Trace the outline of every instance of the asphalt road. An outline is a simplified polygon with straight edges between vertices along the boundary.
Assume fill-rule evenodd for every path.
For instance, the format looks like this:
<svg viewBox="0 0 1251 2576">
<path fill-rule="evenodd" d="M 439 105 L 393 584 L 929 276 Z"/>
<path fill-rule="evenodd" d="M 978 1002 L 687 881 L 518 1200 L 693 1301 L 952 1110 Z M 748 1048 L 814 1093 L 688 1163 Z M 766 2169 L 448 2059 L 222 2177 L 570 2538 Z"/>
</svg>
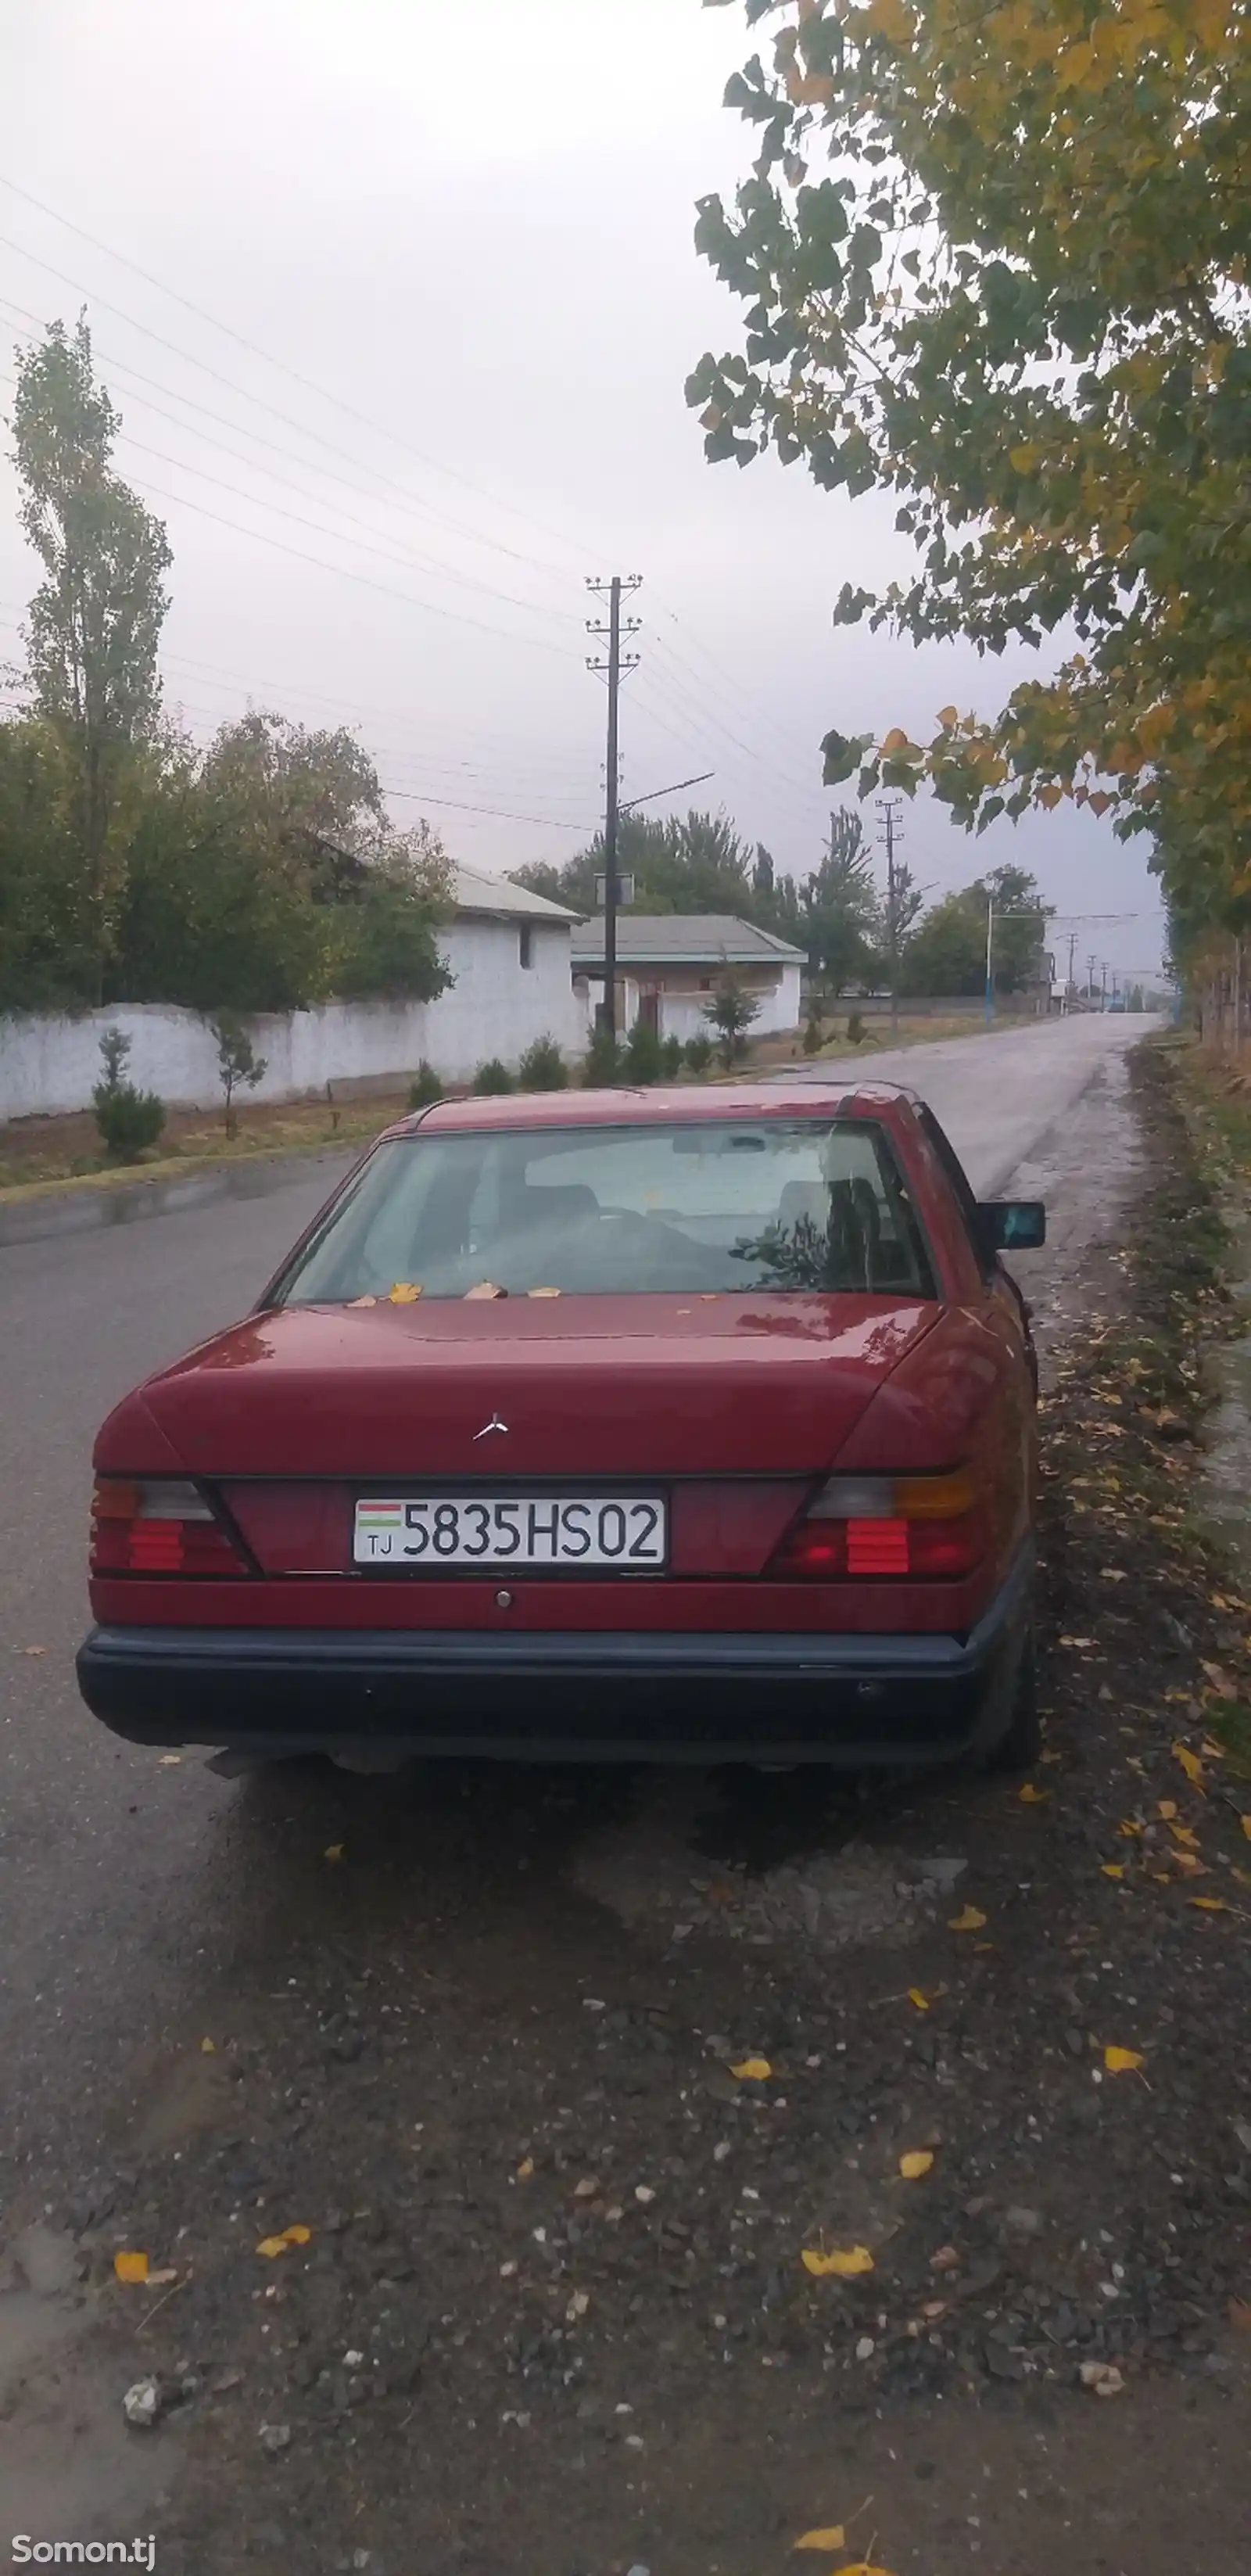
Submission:
<svg viewBox="0 0 1251 2576">
<path fill-rule="evenodd" d="M 341 1167 L 329 1158 L 268 1194 L 88 1233 L 0 1248 L 0 1340 L 4 1392 L 0 1434 L 0 1714 L 2 1729 L 0 2051 L 9 2137 L 35 2166 L 54 2166 L 74 2129 L 89 2139 L 127 2055 L 178 2017 L 189 1979 L 203 1993 L 207 1960 L 228 1961 L 267 1899 L 251 1834 L 238 1829 L 239 1790 L 206 1773 L 198 1753 L 163 1768 L 150 1752 L 122 1745 L 88 1717 L 77 1698 L 72 1659 L 85 1623 L 83 1552 L 91 1443 L 100 1419 L 132 1383 L 246 1309 Z M 1124 1144 L 1111 1138 L 1124 1055 L 1146 1023 L 1107 1015 L 872 1057 L 871 1075 L 906 1080 L 929 1097 L 982 1192 L 1002 1191 L 1014 1173 L 1052 1198 L 1054 1246 L 1048 1282 L 1065 1247 L 1115 1222 L 1111 1169 Z M 813 1082 L 866 1071 L 865 1060 L 811 1068 Z"/>
<path fill-rule="evenodd" d="M 316 1978 L 330 1953 L 322 1846 L 343 1830 L 337 1800 L 350 1801 L 352 1842 L 368 1858 L 349 1898 L 353 1977 L 395 1973 L 409 1903 L 441 1873 L 442 1901 L 472 1932 L 470 1973 L 508 1982 L 516 1949 L 499 1872 L 516 1846 L 517 1788 L 453 1815 L 444 1799 L 415 1857 L 412 1825 L 385 1783 L 283 1778 L 267 1787 L 219 1780 L 194 1750 L 174 1759 L 120 1743 L 88 1717 L 76 1697 L 72 1658 L 86 1621 L 83 1562 L 91 1440 L 104 1413 L 135 1381 L 246 1309 L 343 1164 L 326 1159 L 264 1193 L 73 1235 L 0 1247 L 0 1724 L 3 1728 L 0 1815 L 0 2290 L 5 2236 L 46 2209 L 72 2209 L 82 2176 L 130 2166 L 224 2115 L 212 2092 L 220 2059 L 198 2056 L 202 2032 L 282 2024 L 285 1990 Z M 1050 1250 L 1022 1271 L 1046 1335 L 1085 1247 L 1114 1237 L 1135 1146 L 1123 1101 L 1126 1052 L 1148 1024 L 1108 1016 L 803 1069 L 805 1081 L 901 1077 L 929 1097 L 982 1193 L 1046 1194 L 1051 1208 Z M 25 2527 L 113 2533 L 141 2515 L 177 2462 L 177 2434 L 148 2450 L 122 2427 L 116 2384 L 93 2375 L 88 2345 L 58 2398 L 39 2389 L 5 2436 L 5 2370 L 31 2360 L 16 2310 L 0 2313 L 0 2505 L 20 2490 Z M 535 1872 L 533 1941 L 561 1951 Z M 594 1804 L 567 1827 L 575 1845 Z M 522 2012 L 511 1991 L 491 2011 Z M 626 1870 L 649 1867 L 643 1842 Z"/>
</svg>

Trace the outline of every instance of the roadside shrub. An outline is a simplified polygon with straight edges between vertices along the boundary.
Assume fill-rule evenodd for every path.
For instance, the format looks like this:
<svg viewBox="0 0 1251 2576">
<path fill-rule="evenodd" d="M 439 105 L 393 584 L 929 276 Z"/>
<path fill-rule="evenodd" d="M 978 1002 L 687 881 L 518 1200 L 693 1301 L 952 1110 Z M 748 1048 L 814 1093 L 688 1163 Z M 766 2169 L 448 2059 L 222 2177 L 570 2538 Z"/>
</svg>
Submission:
<svg viewBox="0 0 1251 2576">
<path fill-rule="evenodd" d="M 645 1086 L 658 1082 L 664 1071 L 662 1044 L 658 1032 L 640 1019 L 635 1022 L 629 1034 L 623 1054 L 623 1070 L 629 1083 Z"/>
<path fill-rule="evenodd" d="M 524 1091 L 553 1091 L 565 1088 L 568 1082 L 568 1070 L 558 1043 L 549 1035 L 542 1035 L 520 1057 L 517 1086 Z"/>
<path fill-rule="evenodd" d="M 119 1162 L 133 1161 L 158 1141 L 166 1122 L 166 1106 L 155 1093 L 141 1091 L 125 1077 L 124 1070 L 131 1051 L 131 1040 L 120 1031 L 111 1029 L 99 1041 L 104 1072 L 101 1081 L 94 1087 L 92 1097 L 96 1122 L 107 1152 Z"/>
<path fill-rule="evenodd" d="M 257 1055 L 242 1019 L 233 1011 L 222 1010 L 210 1018 L 209 1025 L 218 1045 L 218 1069 L 224 1097 L 224 1121 L 227 1138 L 232 1140 L 237 1132 L 238 1122 L 234 1099 L 238 1087 L 256 1088 L 267 1069 L 267 1060 Z"/>
<path fill-rule="evenodd" d="M 495 1096 L 510 1093 L 516 1088 L 514 1077 L 500 1059 L 496 1058 L 487 1060 L 479 1066 L 472 1087 L 476 1096 Z"/>
<path fill-rule="evenodd" d="M 676 1081 L 683 1068 L 685 1057 L 685 1049 L 681 1039 L 674 1035 L 663 1040 L 661 1047 L 662 1066 L 665 1079 L 669 1081 Z"/>
<path fill-rule="evenodd" d="M 432 1105 L 443 1097 L 443 1085 L 441 1079 L 429 1063 L 423 1059 L 410 1086 L 408 1096 L 408 1109 L 414 1111 Z"/>
<path fill-rule="evenodd" d="M 698 1075 L 704 1073 L 712 1061 L 713 1045 L 709 1037 L 701 1033 L 691 1037 L 687 1042 L 684 1050 L 686 1063 L 690 1070 Z"/>
<path fill-rule="evenodd" d="M 592 1036 L 583 1062 L 582 1075 L 583 1086 L 590 1088 L 610 1087 L 622 1078 L 622 1051 L 614 1035 L 605 1026 L 597 1024 Z"/>
<path fill-rule="evenodd" d="M 709 1002 L 703 1006 L 703 1014 L 710 1026 L 718 1032 L 718 1051 L 722 1065 L 727 1072 L 747 1054 L 749 1030 L 759 1015 L 761 1004 L 746 989 L 737 974 L 727 972 Z"/>
<path fill-rule="evenodd" d="M 847 1029 L 847 1038 L 850 1045 L 857 1046 L 866 1040 L 867 1032 L 862 1015 L 857 1011 L 850 1014 Z"/>
<path fill-rule="evenodd" d="M 805 1055 L 812 1056 L 819 1052 L 823 1042 L 823 1028 L 819 1016 L 810 1013 L 805 1023 L 803 1038 L 803 1050 Z"/>
</svg>

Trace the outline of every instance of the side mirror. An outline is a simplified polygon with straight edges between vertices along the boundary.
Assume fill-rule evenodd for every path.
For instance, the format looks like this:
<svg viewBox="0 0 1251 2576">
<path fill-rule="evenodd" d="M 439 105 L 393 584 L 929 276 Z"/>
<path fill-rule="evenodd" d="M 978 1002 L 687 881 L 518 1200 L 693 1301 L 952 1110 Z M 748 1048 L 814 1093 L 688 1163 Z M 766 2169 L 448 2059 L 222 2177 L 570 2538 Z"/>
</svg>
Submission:
<svg viewBox="0 0 1251 2576">
<path fill-rule="evenodd" d="M 1042 1202 L 1029 1201 L 984 1202 L 978 1208 L 979 1228 L 984 1249 L 990 1253 L 1025 1251 L 1041 1248 L 1046 1242 L 1046 1209 Z"/>
</svg>

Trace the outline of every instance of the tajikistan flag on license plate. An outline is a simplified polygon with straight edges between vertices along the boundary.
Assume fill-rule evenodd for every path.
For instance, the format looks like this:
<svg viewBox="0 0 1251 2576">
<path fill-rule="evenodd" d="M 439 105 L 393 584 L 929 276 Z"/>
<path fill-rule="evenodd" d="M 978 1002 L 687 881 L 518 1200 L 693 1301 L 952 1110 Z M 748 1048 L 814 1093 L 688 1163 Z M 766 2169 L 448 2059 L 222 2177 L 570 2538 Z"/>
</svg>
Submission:
<svg viewBox="0 0 1251 2576">
<path fill-rule="evenodd" d="M 357 1528 L 362 1533 L 399 1533 L 404 1526 L 404 1507 L 401 1502 L 381 1501 L 361 1501 L 357 1508 Z"/>
</svg>

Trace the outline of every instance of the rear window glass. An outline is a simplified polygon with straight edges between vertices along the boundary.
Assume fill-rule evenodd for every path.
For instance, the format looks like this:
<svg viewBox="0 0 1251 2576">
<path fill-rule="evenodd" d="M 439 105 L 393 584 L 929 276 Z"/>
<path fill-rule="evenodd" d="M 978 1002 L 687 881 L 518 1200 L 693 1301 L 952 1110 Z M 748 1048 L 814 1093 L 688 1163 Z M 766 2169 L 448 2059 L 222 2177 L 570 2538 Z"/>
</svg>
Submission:
<svg viewBox="0 0 1251 2576">
<path fill-rule="evenodd" d="M 516 1295 L 552 1288 L 563 1293 L 793 1291 L 936 1294 L 924 1242 L 888 1139 L 877 1125 L 806 1119 L 416 1134 L 381 1144 L 278 1286 L 278 1303 L 342 1302 L 410 1283 L 427 1297 L 458 1298 L 487 1283 Z"/>
</svg>

